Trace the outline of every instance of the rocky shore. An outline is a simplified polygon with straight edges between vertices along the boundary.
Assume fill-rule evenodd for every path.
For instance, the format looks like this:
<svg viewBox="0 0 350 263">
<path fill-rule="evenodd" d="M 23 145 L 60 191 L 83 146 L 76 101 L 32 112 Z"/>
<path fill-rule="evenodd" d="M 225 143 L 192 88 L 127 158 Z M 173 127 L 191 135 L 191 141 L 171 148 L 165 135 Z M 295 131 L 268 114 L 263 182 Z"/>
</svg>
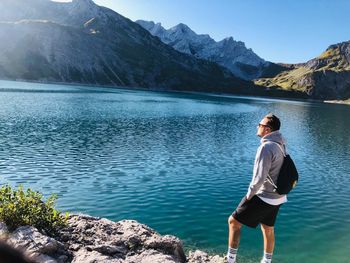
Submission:
<svg viewBox="0 0 350 263">
<path fill-rule="evenodd" d="M 37 229 L 31 226 L 22 226 L 11 232 L 10 233 L 6 225 L 0 222 L 0 240 L 23 252 L 28 257 L 38 263 L 110 263 L 181 263 L 185 262 L 192 263 L 223 263 L 224 259 L 219 256 L 211 256 L 204 252 L 197 250 L 185 255 L 182 242 L 176 237 L 168 235 L 162 236 L 152 229 L 145 225 L 132 220 L 123 220 L 116 223 L 106 219 L 93 217 L 85 215 L 70 215 L 68 221 L 68 226 L 61 230 L 58 235 L 54 238 L 39 232 Z"/>
<path fill-rule="evenodd" d="M 350 99 L 346 100 L 326 100 L 323 102 L 327 103 L 340 104 L 345 104 L 350 105 Z"/>
</svg>

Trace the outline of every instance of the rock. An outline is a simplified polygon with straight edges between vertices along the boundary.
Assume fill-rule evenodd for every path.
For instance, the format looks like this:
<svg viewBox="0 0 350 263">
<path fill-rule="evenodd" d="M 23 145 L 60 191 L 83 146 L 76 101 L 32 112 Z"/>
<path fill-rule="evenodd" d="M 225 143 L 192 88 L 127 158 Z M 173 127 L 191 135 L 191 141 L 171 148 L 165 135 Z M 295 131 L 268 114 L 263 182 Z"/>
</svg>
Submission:
<svg viewBox="0 0 350 263">
<path fill-rule="evenodd" d="M 183 251 L 182 244 L 182 242 L 177 238 L 172 236 L 166 235 L 166 236 L 154 238 L 154 237 L 149 238 L 145 243 L 145 246 L 148 248 L 157 249 L 155 250 L 161 251 L 167 254 L 174 254 L 175 257 L 178 261 L 183 262 L 187 259 Z"/>
<path fill-rule="evenodd" d="M 58 261 L 57 261 L 51 257 L 47 255 L 43 254 L 35 253 L 31 254 L 28 254 L 29 257 L 37 263 L 58 263 Z"/>
<path fill-rule="evenodd" d="M 182 263 L 186 262 L 193 263 L 223 263 L 223 258 L 216 256 L 210 256 L 206 253 L 198 250 L 190 253 L 188 260 L 184 254 L 182 242 L 176 237 L 168 235 L 162 236 L 152 229 L 145 225 L 132 220 L 125 220 L 117 222 L 85 215 L 71 215 L 68 220 L 68 226 L 59 231 L 59 235 L 55 237 L 49 237 L 39 232 L 36 228 L 29 226 L 24 226 L 17 228 L 14 232 L 9 233 L 5 224 L 0 224 L 0 233 L 5 233 L 6 238 L 6 242 L 15 248 L 23 251 L 25 255 L 38 263 L 120 263 Z"/>
<path fill-rule="evenodd" d="M 109 255 L 112 256 L 118 254 L 123 255 L 127 254 L 127 248 L 123 246 L 114 246 L 106 245 L 102 245 L 94 248 L 93 250 L 97 251 L 105 255 Z"/>
<path fill-rule="evenodd" d="M 18 250 L 24 251 L 25 254 L 34 260 L 39 263 L 51 263 L 62 262 L 63 255 L 67 259 L 63 262 L 67 262 L 69 253 L 65 249 L 63 244 L 53 238 L 44 235 L 39 232 L 36 228 L 29 226 L 24 226 L 17 228 L 14 232 L 10 234 L 6 242 Z"/>
<path fill-rule="evenodd" d="M 185 262 L 186 260 L 181 241 L 177 238 L 172 236 L 161 236 L 152 229 L 147 226 L 132 220 L 125 220 L 117 222 L 113 222 L 109 220 L 83 215 L 71 215 L 68 220 L 69 226 L 61 231 L 61 235 L 69 248 L 74 254 L 74 262 L 79 262 L 76 260 L 86 260 L 86 262 L 91 262 L 98 257 L 102 258 L 106 262 L 147 262 L 161 260 L 168 260 L 165 262 Z"/>
<path fill-rule="evenodd" d="M 125 261 L 125 263 L 176 263 L 180 262 L 174 257 L 169 255 L 166 255 L 155 250 L 146 250 L 140 254 L 128 257 Z"/>
<path fill-rule="evenodd" d="M 225 263 L 224 258 L 217 255 L 213 256 L 210 256 L 206 253 L 202 251 L 198 250 L 197 250 L 193 252 L 191 251 L 189 252 L 188 263 Z"/>
<path fill-rule="evenodd" d="M 78 252 L 74 253 L 74 258 L 72 262 L 73 263 L 96 263 L 100 262 L 107 263 L 119 263 L 124 262 L 120 259 L 114 259 L 110 257 L 104 255 L 96 251 L 89 251 L 85 249 L 80 249 Z"/>
<path fill-rule="evenodd" d="M 5 223 L 1 222 L 0 223 L 0 241 L 3 241 L 7 239 L 9 234 L 9 231 Z"/>
<path fill-rule="evenodd" d="M 81 247 L 81 245 L 77 244 L 73 244 L 68 248 L 72 251 L 76 251 L 80 249 Z M 67 239 L 66 241 L 68 241 Z"/>
</svg>

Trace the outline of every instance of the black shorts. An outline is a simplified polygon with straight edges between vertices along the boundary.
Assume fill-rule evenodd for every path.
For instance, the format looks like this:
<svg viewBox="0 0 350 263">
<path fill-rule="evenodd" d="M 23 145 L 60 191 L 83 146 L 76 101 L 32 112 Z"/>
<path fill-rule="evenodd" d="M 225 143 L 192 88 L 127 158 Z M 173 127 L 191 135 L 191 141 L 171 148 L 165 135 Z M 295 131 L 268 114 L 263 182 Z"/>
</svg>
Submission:
<svg viewBox="0 0 350 263">
<path fill-rule="evenodd" d="M 249 227 L 256 228 L 259 223 L 269 226 L 274 226 L 279 209 L 281 205 L 271 205 L 264 202 L 259 197 L 255 195 L 248 201 L 245 196 L 236 209 L 231 215 L 240 223 Z"/>
</svg>

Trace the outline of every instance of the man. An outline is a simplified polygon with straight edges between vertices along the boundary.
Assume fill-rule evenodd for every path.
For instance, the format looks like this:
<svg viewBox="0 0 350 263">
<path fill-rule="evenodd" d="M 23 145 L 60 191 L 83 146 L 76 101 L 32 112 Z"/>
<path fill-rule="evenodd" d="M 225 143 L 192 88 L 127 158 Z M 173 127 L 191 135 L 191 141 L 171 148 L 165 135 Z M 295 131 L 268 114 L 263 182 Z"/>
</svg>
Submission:
<svg viewBox="0 0 350 263">
<path fill-rule="evenodd" d="M 236 209 L 228 219 L 229 229 L 229 234 L 227 260 L 228 263 L 235 263 L 240 239 L 240 232 L 242 225 L 254 228 L 256 228 L 260 223 L 264 241 L 264 254 L 261 263 L 271 263 L 275 243 L 274 230 L 274 226 L 277 214 L 281 205 L 287 201 L 286 195 L 280 195 L 274 191 L 278 175 L 282 165 L 284 158 L 282 151 L 285 151 L 284 141 L 280 132 L 280 121 L 274 114 L 268 114 L 259 123 L 257 129 L 257 136 L 261 137 L 261 144 L 258 149 L 256 154 L 253 172 L 253 177 L 248 189 L 246 196 L 242 200 Z"/>
</svg>

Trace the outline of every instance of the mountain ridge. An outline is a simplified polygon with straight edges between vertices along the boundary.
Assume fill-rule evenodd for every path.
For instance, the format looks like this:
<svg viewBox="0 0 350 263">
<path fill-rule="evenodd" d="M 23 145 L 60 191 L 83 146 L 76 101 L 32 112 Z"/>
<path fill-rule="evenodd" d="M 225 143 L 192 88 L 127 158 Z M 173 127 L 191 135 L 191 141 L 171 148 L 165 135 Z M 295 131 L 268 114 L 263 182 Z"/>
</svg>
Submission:
<svg viewBox="0 0 350 263">
<path fill-rule="evenodd" d="M 138 24 L 108 8 L 96 5 L 92 0 L 74 0 L 68 3 L 53 2 L 49 0 L 1 0 L 0 9 L 7 12 L 0 12 L 0 68 L 0 78 L 5 79 L 45 82 L 86 84 L 102 86 L 121 86 L 156 90 L 213 92 L 248 95 L 308 98 L 327 100 L 349 98 L 349 53 L 348 42 L 333 45 L 318 57 L 305 63 L 292 65 L 284 64 L 271 64 L 263 70 L 262 75 L 254 83 L 237 77 L 227 68 L 207 59 L 197 57 L 192 54 L 203 52 L 192 45 L 188 45 L 180 40 L 174 44 L 184 45 L 190 54 L 178 51 L 173 47 L 165 43 Z M 232 37 L 216 42 L 207 35 L 201 35 L 197 46 L 213 43 L 219 45 L 240 48 L 247 51 L 243 42 L 235 41 Z M 183 23 L 171 30 L 172 35 L 185 33 L 194 36 L 199 36 Z M 256 68 L 241 61 L 235 64 L 242 70 L 256 74 Z M 161 23 L 156 28 L 152 23 L 154 30 L 162 32 Z M 226 59 L 226 53 L 222 53 L 221 58 Z"/>
<path fill-rule="evenodd" d="M 246 80 L 251 80 L 261 76 L 270 63 L 261 58 L 250 49 L 246 48 L 244 42 L 234 40 L 233 37 L 227 37 L 218 42 L 213 39 L 207 34 L 196 34 L 190 27 L 185 24 L 181 23 L 167 30 L 159 23 L 155 23 L 151 21 L 138 20 L 134 22 L 139 24 L 149 31 L 153 35 L 159 37 L 161 41 L 171 46 L 175 49 L 183 53 L 189 54 L 199 58 L 205 59 L 216 63 L 227 68 L 235 75 Z"/>
<path fill-rule="evenodd" d="M 340 43 L 331 45 L 321 54 L 317 57 L 305 63 L 296 65 L 289 70 L 284 71 L 277 75 L 271 78 L 262 78 L 255 81 L 255 84 L 260 85 L 264 87 L 268 87 L 280 89 L 289 89 L 302 92 L 313 98 L 327 100 L 346 100 L 350 98 L 350 41 L 345 41 Z"/>
<path fill-rule="evenodd" d="M 350 66 L 349 62 L 350 52 L 347 46 L 347 41 L 340 43 L 331 45 L 328 49 L 319 56 L 304 63 L 293 64 L 277 63 L 268 62 L 262 59 L 255 61 L 249 60 L 249 56 L 245 56 L 245 52 L 253 52 L 259 58 L 252 50 L 246 48 L 244 42 L 234 40 L 231 36 L 217 42 L 208 35 L 204 34 L 198 35 L 186 25 L 181 23 L 167 30 L 158 23 L 151 21 L 137 20 L 138 23 L 162 41 L 180 52 L 218 63 L 218 64 L 227 68 L 235 75 L 247 80 L 252 80 L 255 84 L 264 88 L 283 91 L 293 91 L 302 93 L 312 99 L 331 100 L 343 100 L 350 97 L 348 74 Z M 241 60 L 235 60 L 235 57 L 240 57 Z"/>
<path fill-rule="evenodd" d="M 46 0 L 19 0 L 15 3 L 7 0 L 0 3 L 0 8 L 8 11 L 0 15 L 0 20 L 5 22 L 0 23 L 0 35 L 3 40 L 0 44 L 0 77 L 8 79 L 19 79 L 60 82 L 87 83 L 101 85 L 118 85 L 158 89 L 190 90 L 194 91 L 202 88 L 206 91 L 245 92 L 245 88 L 252 89 L 254 85 L 237 78 L 227 70 L 211 62 L 196 59 L 192 57 L 178 52 L 164 44 L 137 24 L 113 11 L 107 8 L 95 5 L 92 1 L 82 0 L 75 0 L 69 3 L 59 3 Z"/>
</svg>

